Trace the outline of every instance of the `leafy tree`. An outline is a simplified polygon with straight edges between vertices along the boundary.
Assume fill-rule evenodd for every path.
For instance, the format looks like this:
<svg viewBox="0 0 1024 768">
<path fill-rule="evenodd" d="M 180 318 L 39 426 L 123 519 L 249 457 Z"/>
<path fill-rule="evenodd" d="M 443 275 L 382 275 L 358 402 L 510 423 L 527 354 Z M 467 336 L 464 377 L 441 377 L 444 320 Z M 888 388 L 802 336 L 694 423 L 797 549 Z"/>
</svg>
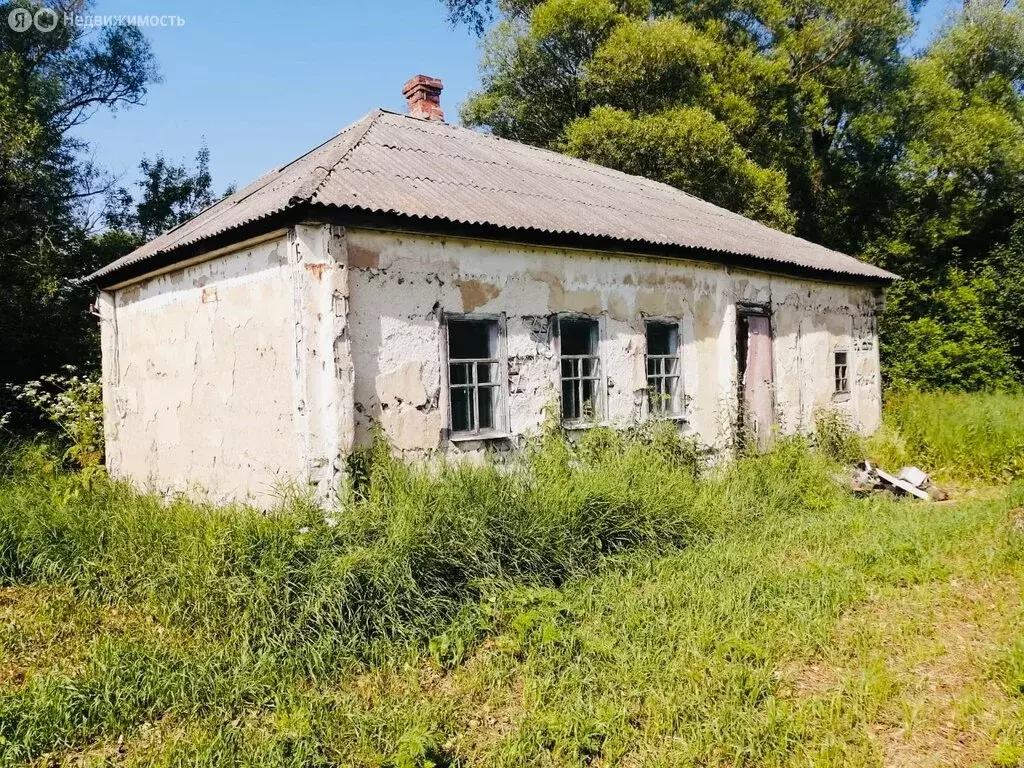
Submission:
<svg viewBox="0 0 1024 768">
<path fill-rule="evenodd" d="M 980 2 L 952 21 L 923 52 L 907 52 L 920 0 L 500 0 L 496 8 L 483 0 L 446 0 L 451 19 L 481 29 L 496 10 L 499 18 L 484 44 L 482 86 L 463 107 L 463 120 L 507 136 L 664 181 L 716 203 L 832 247 L 858 254 L 909 278 L 894 289 L 883 328 L 883 362 L 890 382 L 977 389 L 1024 380 L 1024 231 L 1024 16 L 1018 7 Z"/>
<path fill-rule="evenodd" d="M 929 388 L 941 388 L 953 383 L 960 389 L 972 391 L 1011 386 L 1017 375 L 1014 359 L 990 318 L 1000 284 L 989 275 L 970 277 L 960 270 L 953 269 L 932 289 L 912 281 L 897 284 L 890 292 L 887 309 L 882 318 L 882 351 L 887 364 L 887 374 L 890 384 L 897 387 L 913 386 Z"/>
<path fill-rule="evenodd" d="M 142 194 L 137 198 L 125 186 L 110 191 L 107 201 L 106 221 L 109 227 L 133 235 L 138 242 L 144 242 L 193 217 L 217 200 L 212 190 L 212 179 L 209 169 L 209 149 L 203 145 L 195 157 L 195 169 L 170 163 L 161 154 L 152 160 L 145 158 L 140 162 L 141 179 L 136 183 Z M 224 194 L 230 194 L 231 188 Z"/>
<path fill-rule="evenodd" d="M 0 383 L 24 381 L 58 369 L 62 365 L 96 358 L 95 322 L 86 312 L 92 293 L 72 282 L 93 268 L 100 255 L 88 239 L 85 202 L 103 191 L 104 179 L 85 158 L 86 145 L 71 132 L 97 111 L 139 105 L 156 74 L 149 45 L 138 29 L 126 26 L 109 26 L 90 35 L 61 23 L 52 32 L 16 31 L 0 22 L 0 266 L 6 286 L 0 297 Z M 36 10 L 39 4 L 18 0 L 0 4 L 0 19 L 6 20 L 15 6 Z M 49 3 L 58 14 L 82 12 L 81 2 Z"/>
<path fill-rule="evenodd" d="M 568 126 L 562 146 L 568 153 L 631 173 L 662 181 L 779 228 L 790 229 L 795 220 L 787 205 L 785 176 L 776 170 L 762 168 L 748 158 L 725 126 L 706 110 L 692 107 L 678 108 L 636 118 L 626 111 L 607 107 L 596 107 L 587 118 L 574 121 Z"/>
<path fill-rule="evenodd" d="M 889 215 L 878 218 L 878 231 L 864 250 L 873 260 L 908 277 L 896 293 L 895 311 L 886 322 L 886 367 L 892 381 L 974 389 L 1004 385 L 1024 379 L 1024 345 L 1020 329 L 1024 323 L 1024 234 L 1020 224 L 1024 210 L 1024 16 L 1019 10 L 980 5 L 961 17 L 933 45 L 910 63 L 908 87 L 889 105 L 894 141 L 900 148 L 890 169 L 895 193 Z"/>
<path fill-rule="evenodd" d="M 705 4 L 639 0 L 546 0 L 502 5 L 503 17 L 488 37 L 483 62 L 483 87 L 464 105 L 463 120 L 511 138 L 558 149 L 627 171 L 644 173 L 761 220 L 834 245 L 846 245 L 845 232 L 835 233 L 834 219 L 858 188 L 862 155 L 877 149 L 858 140 L 854 119 L 883 103 L 883 95 L 905 77 L 905 63 L 898 47 L 912 29 L 911 7 L 891 0 L 716 0 Z M 656 156 L 634 157 L 635 146 L 652 148 Z M 478 2 L 464 8 L 481 10 Z"/>
</svg>

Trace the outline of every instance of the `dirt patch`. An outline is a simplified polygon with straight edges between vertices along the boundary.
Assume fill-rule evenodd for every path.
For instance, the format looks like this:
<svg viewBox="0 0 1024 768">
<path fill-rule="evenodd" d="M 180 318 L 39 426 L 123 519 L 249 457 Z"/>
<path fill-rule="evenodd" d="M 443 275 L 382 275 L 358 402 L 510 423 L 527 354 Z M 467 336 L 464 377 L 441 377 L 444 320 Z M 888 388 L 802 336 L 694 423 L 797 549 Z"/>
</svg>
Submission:
<svg viewBox="0 0 1024 768">
<path fill-rule="evenodd" d="M 827 693 L 836 689 L 841 685 L 842 679 L 839 669 L 819 661 L 791 661 L 778 669 L 775 676 L 778 682 L 777 694 L 781 697 L 802 699 L 823 697 Z"/>
<path fill-rule="evenodd" d="M 33 667 L 46 655 L 48 643 L 34 631 L 50 594 L 45 590 L 33 587 L 16 586 L 0 588 L 0 664 L 0 688 L 17 688 L 24 685 Z"/>
<path fill-rule="evenodd" d="M 0 588 L 0 687 L 21 687 L 36 674 L 58 669 L 73 675 L 85 662 L 96 639 L 101 635 L 140 636 L 147 632 L 164 632 L 153 617 L 139 612 L 122 610 L 109 606 L 90 606 L 66 589 L 50 587 L 15 586 Z"/>
<path fill-rule="evenodd" d="M 953 581 L 936 596 L 932 605 L 925 604 L 929 614 L 922 623 L 922 636 L 925 640 L 924 656 L 900 671 L 906 689 L 898 708 L 888 713 L 895 727 L 879 729 L 879 744 L 887 766 L 929 766 L 972 765 L 989 761 L 997 742 L 1001 726 L 1013 712 L 1015 705 L 992 677 L 991 671 L 1014 629 L 1006 625 L 1006 619 L 1020 614 L 1022 607 L 1020 586 L 1012 579 L 977 582 Z M 896 657 L 898 662 L 913 653 Z"/>
<path fill-rule="evenodd" d="M 521 678 L 516 678 L 511 684 L 510 688 L 501 695 L 497 703 L 486 700 L 481 700 L 466 720 L 463 731 L 457 741 L 460 747 L 476 753 L 485 753 L 504 739 L 518 728 L 524 715 L 524 686 Z M 456 740 L 452 740 L 451 746 L 455 746 Z"/>
<path fill-rule="evenodd" d="M 178 730 L 168 719 L 153 723 L 145 722 L 118 736 L 99 740 L 75 749 L 53 752 L 42 755 L 35 764 L 39 766 L 72 766 L 81 767 L 122 765 L 128 762 L 130 757 L 156 751 L 161 744 L 169 740 L 170 735 L 178 735 Z"/>
<path fill-rule="evenodd" d="M 1012 528 L 1017 534 L 1024 535 L 1024 507 L 1019 507 L 1011 510 L 1010 509 L 1009 516 Z"/>
</svg>

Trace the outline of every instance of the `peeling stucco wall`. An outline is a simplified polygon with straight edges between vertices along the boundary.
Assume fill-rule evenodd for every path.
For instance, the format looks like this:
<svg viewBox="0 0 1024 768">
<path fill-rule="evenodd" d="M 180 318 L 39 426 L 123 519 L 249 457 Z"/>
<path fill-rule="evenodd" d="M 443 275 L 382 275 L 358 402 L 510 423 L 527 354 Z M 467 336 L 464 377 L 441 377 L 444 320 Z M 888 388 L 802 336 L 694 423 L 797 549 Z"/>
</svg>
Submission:
<svg viewBox="0 0 1024 768">
<path fill-rule="evenodd" d="M 573 312 L 598 318 L 601 328 L 600 351 L 608 388 L 605 402 L 606 422 L 623 427 L 645 416 L 645 317 L 674 318 L 680 322 L 685 418 L 680 428 L 710 447 L 723 447 L 730 441 L 737 403 L 736 310 L 738 302 L 768 304 L 773 316 L 776 417 L 783 432 L 811 430 L 816 408 L 833 407 L 846 411 L 865 433 L 876 429 L 880 416 L 880 384 L 875 320 L 878 297 L 873 289 L 739 271 L 703 263 L 507 245 L 479 241 L 349 229 L 345 235 L 351 259 L 350 290 L 355 387 L 356 441 L 366 443 L 371 422 L 379 420 L 398 449 L 415 452 L 442 447 L 448 396 L 444 390 L 442 318 L 445 313 L 505 315 L 508 364 L 508 421 L 513 435 L 537 428 L 544 407 L 557 396 L 559 371 L 548 325 L 552 313 Z M 834 397 L 833 351 L 849 352 L 851 395 Z"/>
<path fill-rule="evenodd" d="M 311 487 L 320 498 L 329 498 L 340 481 L 343 458 L 352 448 L 352 370 L 347 331 L 347 272 L 344 242 L 338 230 L 319 224 L 296 227 L 280 238 L 140 282 L 100 296 L 107 465 L 111 474 L 157 492 L 180 492 L 217 501 L 245 501 L 269 507 L 288 486 Z"/>
<path fill-rule="evenodd" d="M 446 314 L 482 314 L 504 318 L 508 430 L 516 436 L 536 429 L 559 390 L 559 368 L 549 322 L 556 312 L 580 313 L 599 319 L 606 422 L 623 427 L 646 416 L 645 317 L 678 320 L 685 412 L 679 428 L 711 448 L 729 445 L 737 402 L 736 309 L 739 302 L 769 304 L 772 315 L 776 414 L 782 431 L 809 430 L 819 406 L 843 408 L 865 432 L 877 428 L 881 407 L 876 322 L 879 295 L 871 289 L 737 271 L 713 264 L 499 244 L 482 241 L 349 229 L 315 222 L 296 226 L 273 240 L 246 247 L 100 295 L 107 456 L 110 473 L 157 492 L 183 492 L 217 501 L 242 500 L 268 507 L 289 484 L 311 489 L 320 500 L 333 500 L 353 446 L 369 443 L 371 423 L 379 422 L 397 449 L 418 456 L 443 447 L 462 452 L 477 452 L 480 443 L 446 444 L 448 395 L 445 388 L 443 320 Z M 834 397 L 832 353 L 839 348 L 849 353 L 851 394 Z"/>
</svg>

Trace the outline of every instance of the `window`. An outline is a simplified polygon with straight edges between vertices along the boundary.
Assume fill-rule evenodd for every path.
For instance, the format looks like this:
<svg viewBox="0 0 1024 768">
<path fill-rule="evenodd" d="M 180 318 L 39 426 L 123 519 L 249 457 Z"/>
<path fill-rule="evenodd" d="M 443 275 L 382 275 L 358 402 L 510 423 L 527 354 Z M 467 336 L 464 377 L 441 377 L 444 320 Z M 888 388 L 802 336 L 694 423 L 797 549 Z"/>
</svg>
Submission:
<svg viewBox="0 0 1024 768">
<path fill-rule="evenodd" d="M 676 415 L 681 411 L 680 384 L 679 329 L 675 323 L 651 321 L 646 324 L 647 338 L 647 382 L 650 414 L 659 415 Z"/>
<path fill-rule="evenodd" d="M 848 364 L 848 353 L 845 351 L 836 351 L 834 354 L 834 375 L 835 393 L 849 393 Z"/>
<path fill-rule="evenodd" d="M 449 425 L 453 434 L 466 436 L 503 431 L 504 426 L 501 411 L 501 379 L 499 353 L 499 325 L 497 320 L 448 319 L 447 327 L 449 379 Z"/>
<path fill-rule="evenodd" d="M 563 421 L 578 421 L 597 416 L 600 408 L 600 361 L 598 352 L 599 332 L 598 321 L 589 318 L 559 317 L 558 324 L 562 391 L 561 410 Z"/>
</svg>

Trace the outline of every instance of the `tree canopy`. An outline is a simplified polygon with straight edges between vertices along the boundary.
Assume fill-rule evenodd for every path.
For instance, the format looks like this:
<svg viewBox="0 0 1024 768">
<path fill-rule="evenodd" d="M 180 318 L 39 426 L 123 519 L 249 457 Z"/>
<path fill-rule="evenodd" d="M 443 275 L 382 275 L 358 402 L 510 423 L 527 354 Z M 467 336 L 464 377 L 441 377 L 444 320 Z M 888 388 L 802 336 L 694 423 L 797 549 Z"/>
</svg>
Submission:
<svg viewBox="0 0 1024 768">
<path fill-rule="evenodd" d="M 663 181 L 770 225 L 871 260 L 908 278 L 893 289 L 883 331 L 885 372 L 891 383 L 978 388 L 1021 382 L 1024 371 L 1021 339 L 1024 235 L 1017 224 L 1024 193 L 1024 17 L 1018 8 L 981 2 L 954 17 L 922 51 L 910 51 L 919 0 L 504 0 L 496 7 L 481 0 L 446 0 L 451 18 L 480 30 L 497 18 L 485 41 L 481 86 L 463 106 L 462 120 L 509 138 L 551 148 L 618 169 Z"/>
<path fill-rule="evenodd" d="M 136 184 L 140 194 L 135 194 L 123 185 L 108 192 L 105 221 L 112 230 L 132 235 L 140 244 L 193 217 L 219 199 L 213 192 L 209 167 L 210 153 L 205 145 L 197 152 L 194 169 L 168 161 L 164 156 L 159 154 L 154 159 L 142 158 L 139 167 L 140 177 Z M 233 190 L 229 188 L 224 194 L 230 194 Z"/>
<path fill-rule="evenodd" d="M 0 382 L 21 381 L 58 368 L 61 364 L 96 359 L 95 321 L 86 313 L 91 293 L 72 282 L 87 273 L 107 254 L 90 240 L 87 202 L 103 192 L 110 181 L 86 159 L 85 145 L 72 131 L 99 110 L 114 110 L 140 104 L 157 73 L 148 42 L 136 27 L 110 26 L 86 35 L 76 27 L 60 24 L 51 32 L 15 31 L 6 23 L 0 23 L 0 266 L 6 288 L 0 295 Z M 30 2 L 0 3 L 0 18 L 6 20 L 14 7 L 37 8 Z M 81 9 L 81 2 L 50 3 L 60 16 Z"/>
<path fill-rule="evenodd" d="M 200 147 L 194 167 L 169 161 L 161 155 L 140 160 L 138 182 L 122 187 L 87 159 L 87 147 L 72 130 L 100 110 L 114 110 L 141 105 L 148 86 L 159 79 L 149 44 L 136 26 L 111 25 L 87 32 L 60 23 L 53 31 L 16 30 L 0 22 L 0 265 L 6 285 L 0 300 L 0 406 L 3 411 L 3 384 L 28 380 L 68 365 L 98 366 L 97 322 L 88 312 L 94 289 L 79 284 L 78 279 L 127 253 L 145 241 L 182 222 L 214 202 L 207 147 Z M 19 0 L 0 4 L 0 20 L 17 7 L 36 9 L 38 4 Z M 60 16 L 82 12 L 81 1 L 50 5 Z"/>
</svg>

